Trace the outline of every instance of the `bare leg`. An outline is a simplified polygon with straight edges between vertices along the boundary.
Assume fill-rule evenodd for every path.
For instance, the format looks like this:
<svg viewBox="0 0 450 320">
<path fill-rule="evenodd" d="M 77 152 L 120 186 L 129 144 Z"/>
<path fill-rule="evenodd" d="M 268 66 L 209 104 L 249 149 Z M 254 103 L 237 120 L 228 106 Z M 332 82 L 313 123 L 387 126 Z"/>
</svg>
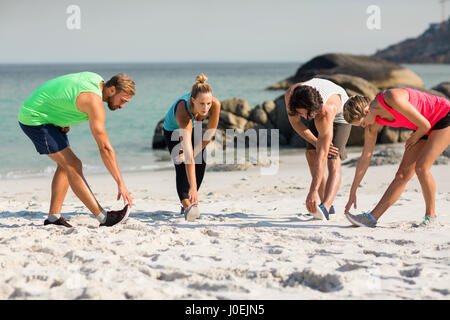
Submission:
<svg viewBox="0 0 450 320">
<path fill-rule="evenodd" d="M 434 162 L 450 143 L 450 127 L 446 127 L 448 128 L 432 131 L 423 150 L 418 159 L 415 168 L 417 176 L 421 185 L 423 196 L 425 201 L 426 209 L 425 215 L 430 215 L 431 217 L 435 217 L 435 196 L 436 188 L 434 180 L 431 174 L 430 169 Z"/>
<path fill-rule="evenodd" d="M 311 150 L 306 150 L 306 154 L 305 152 L 306 157 L 309 167 L 311 175 L 313 174 L 315 159 L 316 161 L 316 150 L 310 149 Z M 324 203 L 323 202 L 325 198 L 325 193 L 327 181 L 327 173 L 325 172 L 321 180 L 321 181 L 318 192 L 319 193 L 319 197 L 322 203 Z"/>
<path fill-rule="evenodd" d="M 409 150 L 405 151 L 401 162 L 397 172 L 394 179 L 391 183 L 381 199 L 371 213 L 374 218 L 378 220 L 382 216 L 386 210 L 396 202 L 404 190 L 407 184 L 414 175 L 415 171 L 416 162 L 419 155 L 426 142 L 425 140 L 420 140 Z"/>
<path fill-rule="evenodd" d="M 75 155 L 69 146 L 63 150 L 53 154 L 50 154 L 49 157 L 56 162 L 60 166 L 63 168 L 67 176 L 69 184 L 72 190 L 75 194 L 86 206 L 96 217 L 103 209 L 97 201 L 91 190 L 88 185 L 83 175 L 82 170 L 82 163 Z"/>
<path fill-rule="evenodd" d="M 59 165 L 58 165 L 52 181 L 51 190 L 52 194 L 51 195 L 51 200 L 50 205 L 49 214 L 61 214 L 62 207 L 64 199 L 66 195 L 69 185 L 68 178 L 63 168 Z"/>
<path fill-rule="evenodd" d="M 189 199 L 183 199 L 181 203 L 182 203 L 183 208 L 186 209 L 191 206 L 191 201 L 190 203 Z"/>
<path fill-rule="evenodd" d="M 333 203 L 339 188 L 341 181 L 341 160 L 339 155 L 336 159 L 328 159 L 328 167 L 329 175 L 326 181 L 326 185 L 324 201 L 322 199 L 322 203 L 328 211 Z"/>
</svg>

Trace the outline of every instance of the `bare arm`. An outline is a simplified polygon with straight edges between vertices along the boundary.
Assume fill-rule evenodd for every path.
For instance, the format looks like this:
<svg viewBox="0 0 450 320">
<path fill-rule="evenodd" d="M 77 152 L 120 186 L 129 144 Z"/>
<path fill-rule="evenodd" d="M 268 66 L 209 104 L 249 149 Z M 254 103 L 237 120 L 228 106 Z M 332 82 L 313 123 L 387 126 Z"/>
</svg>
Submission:
<svg viewBox="0 0 450 320">
<path fill-rule="evenodd" d="M 117 200 L 122 196 L 125 204 L 126 200 L 132 208 L 132 199 L 125 185 L 123 178 L 119 169 L 115 152 L 110 142 L 104 125 L 105 119 L 105 110 L 101 98 L 95 94 L 86 92 L 88 93 L 81 93 L 77 99 L 77 106 L 80 111 L 87 113 L 89 118 L 89 123 L 92 134 L 97 143 L 101 157 L 106 167 L 117 184 L 119 189 Z"/>
<path fill-rule="evenodd" d="M 356 195 L 357 189 L 361 182 L 370 164 L 377 138 L 378 132 L 382 125 L 375 123 L 365 128 L 364 137 L 364 145 L 362 153 L 356 167 L 355 174 L 351 188 L 350 193 L 349 200 L 345 208 L 345 214 L 350 210 L 352 204 L 354 204 L 354 208 L 356 208 Z"/>
<path fill-rule="evenodd" d="M 333 127 L 333 117 L 326 115 L 325 117 L 318 119 L 314 120 L 315 122 L 318 133 L 318 136 L 316 146 L 316 157 L 312 176 L 313 176 L 310 188 L 310 192 L 317 192 L 319 188 L 321 180 L 326 168 L 327 162 L 327 157 L 330 145 L 332 143 L 333 133 L 332 129 Z"/>
<path fill-rule="evenodd" d="M 175 118 L 180 128 L 180 138 L 185 161 L 186 174 L 190 185 L 190 189 L 193 193 L 193 198 L 188 199 L 193 203 L 198 203 L 197 186 L 194 157 L 192 143 L 192 120 L 186 109 L 186 102 L 182 100 L 178 104 L 175 114 Z"/>
</svg>

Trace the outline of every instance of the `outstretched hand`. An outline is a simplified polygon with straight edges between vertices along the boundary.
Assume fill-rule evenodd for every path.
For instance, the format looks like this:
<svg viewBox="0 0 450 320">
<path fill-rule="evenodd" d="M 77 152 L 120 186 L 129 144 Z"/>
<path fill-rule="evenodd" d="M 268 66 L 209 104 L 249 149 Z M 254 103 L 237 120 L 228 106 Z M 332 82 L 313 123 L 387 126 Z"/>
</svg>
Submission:
<svg viewBox="0 0 450 320">
<path fill-rule="evenodd" d="M 415 131 L 407 140 L 405 144 L 405 150 L 408 150 L 412 148 L 420 139 L 416 133 Z"/>
<path fill-rule="evenodd" d="M 318 193 L 313 191 L 310 191 L 307 196 L 306 201 L 306 206 L 308 211 L 311 212 L 315 212 L 318 205 Z"/>
<path fill-rule="evenodd" d="M 70 127 L 61 127 L 61 132 L 65 134 L 66 134 L 70 131 Z"/>
<path fill-rule="evenodd" d="M 189 200 L 191 203 L 192 204 L 198 206 L 198 193 L 196 188 L 191 188 L 189 191 Z"/>
<path fill-rule="evenodd" d="M 345 207 L 345 212 L 343 213 L 347 214 L 350 210 L 353 204 L 353 206 L 356 210 L 357 208 L 357 199 L 356 194 L 350 194 L 349 199 Z"/>
<path fill-rule="evenodd" d="M 120 200 L 121 196 L 123 198 L 124 204 L 125 205 L 128 201 L 128 203 L 131 209 L 133 205 L 133 202 L 130 194 L 125 185 L 126 184 L 119 184 L 118 187 L 118 191 L 117 200 Z"/>
</svg>

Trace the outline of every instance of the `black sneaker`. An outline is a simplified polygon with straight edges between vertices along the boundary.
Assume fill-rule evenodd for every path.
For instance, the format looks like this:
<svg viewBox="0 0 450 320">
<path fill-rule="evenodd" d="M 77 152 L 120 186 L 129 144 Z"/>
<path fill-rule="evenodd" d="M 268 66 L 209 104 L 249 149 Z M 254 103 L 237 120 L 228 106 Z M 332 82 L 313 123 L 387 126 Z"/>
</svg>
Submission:
<svg viewBox="0 0 450 320">
<path fill-rule="evenodd" d="M 116 224 L 122 223 L 126 221 L 128 217 L 130 212 L 129 205 L 127 204 L 122 210 L 116 211 L 108 211 L 107 213 L 106 220 L 105 222 L 100 224 L 99 226 L 112 226 Z"/>
<path fill-rule="evenodd" d="M 50 222 L 47 218 L 44 222 L 44 225 L 49 225 L 51 224 L 65 226 L 65 227 L 69 228 L 73 227 L 67 221 L 67 220 L 62 217 L 59 218 L 59 219 L 53 222 Z"/>
</svg>

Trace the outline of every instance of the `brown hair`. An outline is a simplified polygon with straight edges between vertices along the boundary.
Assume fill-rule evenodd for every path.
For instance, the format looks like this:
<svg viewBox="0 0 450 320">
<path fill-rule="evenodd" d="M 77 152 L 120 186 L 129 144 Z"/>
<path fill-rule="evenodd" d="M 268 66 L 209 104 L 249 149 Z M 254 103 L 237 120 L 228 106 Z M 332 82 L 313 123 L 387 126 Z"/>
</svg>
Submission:
<svg viewBox="0 0 450 320">
<path fill-rule="evenodd" d="M 343 115 L 345 120 L 349 123 L 360 120 L 364 115 L 364 108 L 369 104 L 371 100 L 367 97 L 358 95 L 356 95 L 349 98 L 344 105 L 343 110 Z"/>
<path fill-rule="evenodd" d="M 323 100 L 319 92 L 314 88 L 310 86 L 306 85 L 300 85 L 294 89 L 289 100 L 289 115 L 294 116 L 298 114 L 296 109 L 301 108 L 308 110 L 308 116 L 312 118 L 320 111 L 323 105 Z"/>
<path fill-rule="evenodd" d="M 192 98 L 196 98 L 199 93 L 212 93 L 212 89 L 209 84 L 206 83 L 206 82 L 208 78 L 205 74 L 201 73 L 196 76 L 195 83 L 192 87 L 191 94 Z"/>
<path fill-rule="evenodd" d="M 125 91 L 128 95 L 134 96 L 135 94 L 135 82 L 127 75 L 123 73 L 119 73 L 114 76 L 109 80 L 105 83 L 105 87 L 112 87 L 112 86 L 116 87 L 117 93 L 121 91 Z"/>
</svg>

